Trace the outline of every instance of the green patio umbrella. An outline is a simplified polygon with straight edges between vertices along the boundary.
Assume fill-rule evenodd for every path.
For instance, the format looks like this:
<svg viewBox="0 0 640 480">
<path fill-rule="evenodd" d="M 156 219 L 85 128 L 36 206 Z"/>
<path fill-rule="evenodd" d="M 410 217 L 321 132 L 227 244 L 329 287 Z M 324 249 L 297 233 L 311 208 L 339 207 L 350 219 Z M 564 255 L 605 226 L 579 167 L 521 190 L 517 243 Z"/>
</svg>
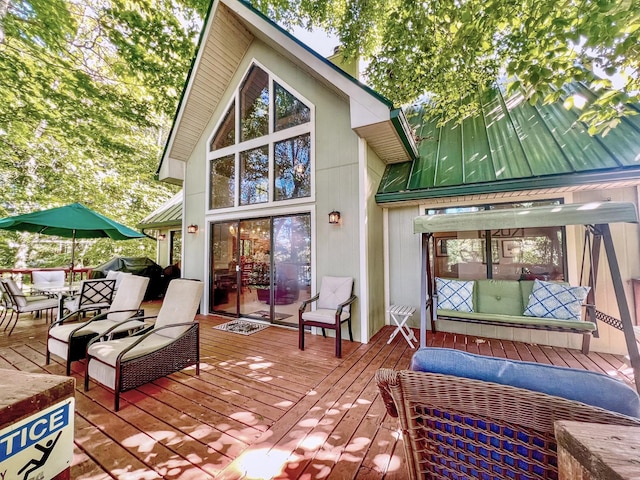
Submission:
<svg viewBox="0 0 640 480">
<path fill-rule="evenodd" d="M 116 222 L 78 203 L 74 203 L 64 206 L 0 219 L 0 229 L 15 231 L 24 231 L 68 238 L 72 238 L 72 250 L 71 265 L 73 269 L 75 259 L 75 238 L 110 238 L 116 240 L 122 240 L 145 237 L 145 235 Z"/>
</svg>

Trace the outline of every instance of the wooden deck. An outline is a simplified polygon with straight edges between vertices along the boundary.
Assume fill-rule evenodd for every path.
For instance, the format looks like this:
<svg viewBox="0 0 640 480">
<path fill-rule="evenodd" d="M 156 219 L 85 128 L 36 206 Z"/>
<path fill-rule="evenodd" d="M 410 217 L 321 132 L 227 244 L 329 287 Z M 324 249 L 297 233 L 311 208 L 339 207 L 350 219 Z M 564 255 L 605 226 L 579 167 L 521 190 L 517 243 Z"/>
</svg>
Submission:
<svg viewBox="0 0 640 480">
<path fill-rule="evenodd" d="M 106 389 L 94 383 L 86 394 L 82 389 L 83 363 L 75 362 L 73 372 L 76 382 L 75 451 L 71 474 L 73 479 L 224 479 L 253 478 L 406 479 L 403 448 L 395 419 L 387 416 L 373 380 L 375 371 L 381 367 L 406 368 L 413 352 L 400 334 L 387 346 L 392 327 L 386 327 L 367 344 L 343 342 L 343 359 L 335 359 L 333 339 L 307 335 L 307 348 L 304 352 L 297 350 L 297 331 L 273 326 L 246 337 L 212 328 L 228 319 L 212 316 L 201 316 L 201 374 L 197 378 L 192 368 L 123 394 L 120 413 L 112 412 L 113 395 Z M 492 356 L 526 360 L 604 372 L 631 382 L 622 358 L 604 354 L 582 355 L 579 351 L 447 334 L 428 336 L 429 345 L 456 348 Z M 0 333 L 0 368 L 64 375 L 62 363 L 44 364 L 46 332 L 45 320 L 26 317 L 19 324 L 11 337 Z"/>
</svg>

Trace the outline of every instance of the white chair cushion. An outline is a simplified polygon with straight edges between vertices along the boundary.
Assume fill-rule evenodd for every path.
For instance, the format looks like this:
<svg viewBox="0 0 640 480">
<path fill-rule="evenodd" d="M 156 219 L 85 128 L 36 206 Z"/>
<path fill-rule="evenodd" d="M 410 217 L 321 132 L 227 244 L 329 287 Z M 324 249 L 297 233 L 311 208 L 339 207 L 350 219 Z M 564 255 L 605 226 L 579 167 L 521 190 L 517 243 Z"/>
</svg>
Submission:
<svg viewBox="0 0 640 480">
<path fill-rule="evenodd" d="M 322 281 L 317 304 L 317 309 L 325 309 L 334 310 L 334 315 L 338 305 L 348 300 L 351 296 L 353 284 L 353 278 L 349 277 L 338 277 L 324 276 Z M 343 312 L 349 312 L 350 306 L 346 306 Z"/>
<path fill-rule="evenodd" d="M 107 280 L 114 279 L 115 281 L 115 290 L 119 289 L 122 280 L 128 276 L 132 276 L 132 272 L 123 272 L 112 270 L 111 270 L 107 272 L 106 278 Z"/>
<path fill-rule="evenodd" d="M 132 336 L 120 339 L 93 343 L 88 350 L 88 354 L 98 358 L 103 362 L 115 367 L 117 358 L 121 351 L 137 341 L 141 337 L 137 336 Z M 172 343 L 172 339 L 153 333 L 124 356 L 124 359 L 133 359 L 150 353 L 168 344 Z"/>
<path fill-rule="evenodd" d="M 171 324 L 193 322 L 200 303 L 203 291 L 203 282 L 183 279 L 176 279 L 170 282 L 155 323 L 156 328 Z M 190 327 L 184 327 L 168 328 L 160 331 L 158 334 L 174 339 L 178 337 Z"/>
<path fill-rule="evenodd" d="M 14 300 L 18 307 L 26 307 L 27 303 L 28 303 L 24 294 L 19 286 L 15 282 L 13 279 L 7 278 L 5 280 L 5 284 L 11 294 L 15 297 Z"/>
<path fill-rule="evenodd" d="M 49 331 L 49 335 L 54 338 L 60 340 L 67 342 L 70 335 L 71 335 L 72 331 L 86 324 L 87 322 L 81 323 L 75 323 L 63 324 L 58 326 L 52 327 Z M 78 335 L 89 334 L 93 332 L 88 329 L 82 328 L 75 334 Z"/>
<path fill-rule="evenodd" d="M 302 315 L 303 320 L 308 321 L 313 321 L 336 325 L 335 324 L 335 319 L 336 309 L 318 309 L 308 312 L 304 312 Z M 350 314 L 343 309 L 340 319 L 342 321 L 347 320 Z"/>
<path fill-rule="evenodd" d="M 20 305 L 20 312 L 22 313 L 33 312 L 43 310 L 53 309 L 58 307 L 58 300 L 54 298 L 48 299 L 31 302 L 25 302 L 25 305 Z"/>
<path fill-rule="evenodd" d="M 138 309 L 144 298 L 149 281 L 149 277 L 136 276 L 132 275 L 128 275 L 121 278 L 121 288 L 117 290 L 112 303 L 109 309 L 111 312 L 116 311 Z M 119 322 L 128 318 L 133 314 L 130 312 L 123 312 L 119 313 L 111 313 L 106 317 L 111 321 Z"/>
<path fill-rule="evenodd" d="M 62 341 L 54 338 L 49 338 L 47 344 L 48 342 L 48 348 L 50 353 L 59 357 L 66 360 L 68 355 L 68 344 L 66 341 Z"/>
<path fill-rule="evenodd" d="M 65 283 L 66 276 L 65 271 L 61 270 L 52 270 L 48 271 L 45 270 L 41 271 L 32 271 L 32 276 L 33 286 L 41 290 L 46 290 L 47 287 L 63 287 Z"/>
<path fill-rule="evenodd" d="M 75 296 L 64 300 L 64 308 L 70 312 L 76 312 L 79 308 L 79 296 Z M 89 305 L 84 305 L 83 309 L 89 307 L 92 309 L 97 309 L 95 310 L 104 309 L 108 309 L 111 305 L 105 302 L 101 303 L 93 303 Z"/>
<path fill-rule="evenodd" d="M 101 383 L 113 389 L 115 388 L 115 366 L 118 355 L 123 350 L 139 339 L 139 337 L 128 337 L 126 338 L 104 342 L 98 342 L 90 346 L 88 350 L 89 355 L 100 358 L 100 362 L 90 358 L 88 368 L 89 376 Z M 173 339 L 168 337 L 156 334 L 152 334 L 137 346 L 125 355 L 124 359 L 133 359 L 159 349 L 166 345 L 172 343 Z"/>
</svg>

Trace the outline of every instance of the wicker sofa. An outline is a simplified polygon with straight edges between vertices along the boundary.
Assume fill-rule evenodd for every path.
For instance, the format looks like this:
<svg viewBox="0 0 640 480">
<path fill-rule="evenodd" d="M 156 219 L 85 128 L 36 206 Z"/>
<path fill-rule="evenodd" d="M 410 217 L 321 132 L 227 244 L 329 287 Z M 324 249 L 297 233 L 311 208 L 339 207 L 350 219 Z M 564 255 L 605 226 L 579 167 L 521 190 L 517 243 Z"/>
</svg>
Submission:
<svg viewBox="0 0 640 480">
<path fill-rule="evenodd" d="M 583 338 L 582 352 L 588 353 L 591 335 L 597 335 L 597 327 L 595 322 L 595 315 L 589 315 L 594 321 L 549 318 L 523 315 L 536 281 L 522 280 L 497 280 L 489 279 L 466 281 L 455 280 L 453 282 L 473 283 L 472 306 L 471 311 L 462 311 L 439 307 L 446 303 L 441 291 L 436 289 L 433 298 L 433 304 L 431 322 L 432 331 L 436 333 L 436 321 L 441 320 L 450 320 L 522 328 L 549 330 L 582 334 Z M 594 308 L 588 304 L 587 309 Z"/>
<path fill-rule="evenodd" d="M 558 472 L 554 421 L 566 420 L 618 425 L 640 426 L 640 399 L 634 390 L 613 378 L 597 373 L 482 356 L 445 348 L 422 348 L 413 355 L 412 370 L 396 371 L 383 368 L 376 373 L 376 381 L 388 413 L 398 418 L 403 436 L 409 479 L 478 478 L 497 480 L 508 478 L 537 479 L 558 478 Z"/>
</svg>

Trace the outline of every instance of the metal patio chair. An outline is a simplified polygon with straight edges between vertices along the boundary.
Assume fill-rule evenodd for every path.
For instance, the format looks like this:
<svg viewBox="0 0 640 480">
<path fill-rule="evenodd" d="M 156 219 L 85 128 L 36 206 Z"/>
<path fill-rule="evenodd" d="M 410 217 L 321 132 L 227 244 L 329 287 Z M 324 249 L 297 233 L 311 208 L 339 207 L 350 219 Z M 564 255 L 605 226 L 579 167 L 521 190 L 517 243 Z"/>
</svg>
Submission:
<svg viewBox="0 0 640 480">
<path fill-rule="evenodd" d="M 8 335 L 11 335 L 17 323 L 19 316 L 24 313 L 34 313 L 38 314 L 44 311 L 46 316 L 46 320 L 49 321 L 53 318 L 53 310 L 58 308 L 58 300 L 54 298 L 49 298 L 38 296 L 32 299 L 27 295 L 25 295 L 16 283 L 10 278 L 0 279 L 3 286 L 3 293 L 7 302 L 8 309 L 11 309 L 11 315 L 4 329 L 6 331 L 13 321 L 13 325 L 9 331 Z"/>
<path fill-rule="evenodd" d="M 97 311 L 98 314 L 104 309 L 108 309 L 112 303 L 116 281 L 115 279 L 94 279 L 90 280 L 83 280 L 80 284 L 79 293 L 64 299 L 63 305 L 65 312 L 83 315 L 91 311 Z"/>
<path fill-rule="evenodd" d="M 326 337 L 325 329 L 331 329 L 335 331 L 336 343 L 335 349 L 336 357 L 341 358 L 341 339 L 342 335 L 341 328 L 343 323 L 347 322 L 350 341 L 353 341 L 351 322 L 351 306 L 357 297 L 353 295 L 354 279 L 350 277 L 340 277 L 324 276 L 322 280 L 319 293 L 302 303 L 299 308 L 299 349 L 304 350 L 304 331 L 306 326 L 318 327 L 322 329 L 322 334 Z M 307 306 L 316 302 L 317 309 L 310 311 L 305 311 Z"/>
</svg>

